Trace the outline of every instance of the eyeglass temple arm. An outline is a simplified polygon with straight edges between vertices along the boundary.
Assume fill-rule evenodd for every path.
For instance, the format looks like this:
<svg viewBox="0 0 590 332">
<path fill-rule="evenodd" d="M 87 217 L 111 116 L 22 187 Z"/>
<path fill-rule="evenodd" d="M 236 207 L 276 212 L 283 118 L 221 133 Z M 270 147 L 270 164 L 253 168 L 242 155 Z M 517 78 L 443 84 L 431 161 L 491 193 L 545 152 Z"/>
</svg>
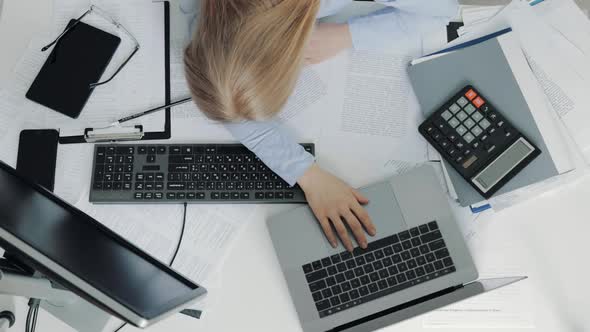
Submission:
<svg viewBox="0 0 590 332">
<path fill-rule="evenodd" d="M 70 25 L 53 41 L 49 44 L 42 48 L 41 51 L 44 52 L 54 45 L 55 44 L 68 32 L 74 27 L 87 15 L 94 9 L 92 8 L 88 10 L 78 18 L 74 21 L 74 23 Z"/>
<path fill-rule="evenodd" d="M 90 84 L 89 86 L 90 88 L 94 88 L 98 86 L 103 85 L 108 83 L 115 78 L 115 77 L 127 64 L 139 50 L 140 46 L 136 46 L 134 50 L 131 54 L 115 72 L 110 78 L 102 82 L 94 83 Z"/>
</svg>

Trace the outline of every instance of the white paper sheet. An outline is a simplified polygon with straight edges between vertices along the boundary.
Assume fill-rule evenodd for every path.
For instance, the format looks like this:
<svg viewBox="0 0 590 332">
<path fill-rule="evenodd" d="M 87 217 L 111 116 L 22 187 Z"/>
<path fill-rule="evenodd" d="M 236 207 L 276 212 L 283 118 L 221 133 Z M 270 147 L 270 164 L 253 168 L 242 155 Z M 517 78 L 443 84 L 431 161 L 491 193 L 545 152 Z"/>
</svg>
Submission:
<svg viewBox="0 0 590 332">
<path fill-rule="evenodd" d="M 530 280 L 525 280 L 448 306 L 425 315 L 423 319 L 423 328 L 450 328 L 491 329 L 514 328 L 531 328 L 535 327 L 533 311 L 533 294 Z M 515 259 L 522 250 L 518 239 L 506 234 L 488 234 L 484 226 L 477 234 L 473 235 L 468 243 L 481 278 L 488 278 L 514 276 L 526 276 L 529 268 L 520 264 L 518 259 Z M 477 217 L 481 219 L 485 217 Z"/>
<path fill-rule="evenodd" d="M 227 205 L 223 206 L 213 205 L 188 205 L 187 220 L 184 239 L 180 248 L 178 256 L 173 265 L 174 268 L 196 282 L 208 287 L 220 287 L 220 277 L 214 273 L 219 271 L 236 238 L 245 227 L 258 215 L 256 205 Z"/>
<path fill-rule="evenodd" d="M 330 96 L 333 100 L 326 114 L 326 121 L 322 128 L 321 137 L 321 157 L 319 161 L 321 165 L 356 186 L 367 184 L 389 159 L 414 162 L 422 162 L 426 160 L 427 146 L 416 129 L 423 117 L 407 76 L 406 68 L 409 62 L 409 57 L 397 54 L 390 54 L 362 51 L 353 51 L 340 57 L 337 64 L 338 69 L 347 68 L 343 73 L 333 73 L 333 77 L 330 81 Z"/>
</svg>

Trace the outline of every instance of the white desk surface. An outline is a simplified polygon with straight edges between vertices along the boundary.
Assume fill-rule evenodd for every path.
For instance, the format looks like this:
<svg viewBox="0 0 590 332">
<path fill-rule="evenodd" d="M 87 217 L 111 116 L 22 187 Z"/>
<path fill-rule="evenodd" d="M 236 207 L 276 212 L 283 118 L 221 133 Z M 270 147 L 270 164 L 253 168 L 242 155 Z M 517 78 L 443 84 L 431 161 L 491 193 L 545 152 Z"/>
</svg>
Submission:
<svg viewBox="0 0 590 332">
<path fill-rule="evenodd" d="M 535 329 L 502 329 L 502 331 L 590 331 L 590 317 L 586 314 L 590 304 L 590 285 L 587 281 L 590 271 L 587 242 L 590 238 L 590 224 L 588 220 L 590 196 L 590 177 L 585 177 L 574 184 L 565 186 L 554 192 L 494 214 L 487 214 L 478 219 L 479 234 L 471 241 L 488 244 L 491 248 L 506 236 L 516 239 L 519 244 L 511 255 L 505 257 L 507 263 L 519 266 L 528 266 L 529 279 L 524 281 L 531 284 L 533 291 L 533 309 Z M 223 287 L 217 291 L 215 305 L 198 321 L 183 315 L 177 315 L 147 330 L 152 332 L 187 331 L 268 331 L 295 332 L 301 330 L 266 229 L 265 222 L 261 219 L 250 224 L 237 242 L 224 265 L 221 276 Z M 67 325 L 41 310 L 38 321 L 40 331 L 72 331 Z M 423 327 L 424 315 L 384 329 L 382 331 L 414 331 L 431 330 Z M 17 298 L 16 303 L 17 323 L 10 331 L 24 331 L 27 299 Z M 137 329 L 127 326 L 121 331 L 131 331 Z M 273 207 L 268 213 L 274 213 L 281 207 Z M 478 331 L 482 329 L 462 329 L 462 331 Z M 453 329 L 436 329 L 445 332 Z M 476 259 L 478 265 L 486 264 Z M 0 62 L 4 56 L 0 54 Z"/>
</svg>

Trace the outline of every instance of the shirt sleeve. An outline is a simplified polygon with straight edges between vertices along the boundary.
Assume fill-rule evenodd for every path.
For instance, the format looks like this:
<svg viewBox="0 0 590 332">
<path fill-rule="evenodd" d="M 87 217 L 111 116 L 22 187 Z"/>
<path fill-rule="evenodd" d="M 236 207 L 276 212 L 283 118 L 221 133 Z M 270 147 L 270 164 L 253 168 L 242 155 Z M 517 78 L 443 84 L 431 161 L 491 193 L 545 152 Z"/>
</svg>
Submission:
<svg viewBox="0 0 590 332">
<path fill-rule="evenodd" d="M 457 0 L 377 0 L 388 7 L 366 16 L 352 18 L 348 21 L 354 48 L 361 50 L 397 50 L 411 48 L 421 42 L 423 34 L 443 28 L 455 17 L 458 11 L 458 5 Z M 396 43 L 382 43 L 385 38 Z"/>
<path fill-rule="evenodd" d="M 299 179 L 315 161 L 314 156 L 306 151 L 302 146 L 293 140 L 291 136 L 280 127 L 280 123 L 274 119 L 267 121 L 246 121 L 238 123 L 226 123 L 225 127 L 229 130 L 231 134 L 251 151 L 259 158 L 273 171 L 291 186 L 295 185 Z"/>
</svg>

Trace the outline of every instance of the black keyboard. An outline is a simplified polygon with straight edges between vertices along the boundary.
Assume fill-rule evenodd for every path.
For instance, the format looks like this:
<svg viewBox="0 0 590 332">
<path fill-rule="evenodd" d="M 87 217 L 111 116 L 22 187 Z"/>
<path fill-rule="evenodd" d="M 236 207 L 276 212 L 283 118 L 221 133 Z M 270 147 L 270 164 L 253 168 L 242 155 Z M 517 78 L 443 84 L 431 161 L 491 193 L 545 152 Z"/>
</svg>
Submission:
<svg viewBox="0 0 590 332">
<path fill-rule="evenodd" d="M 95 145 L 93 173 L 89 202 L 100 203 L 176 203 L 181 202 L 202 203 L 306 203 L 304 193 L 299 186 L 291 187 L 274 173 L 266 165 L 244 146 L 237 144 L 145 145 L 112 144 L 108 145 Z M 314 144 L 301 144 L 307 152 L 314 154 Z"/>
<path fill-rule="evenodd" d="M 448 274 L 456 271 L 453 261 L 447 249 L 436 221 L 428 223 L 370 243 L 367 249 L 355 248 L 352 253 L 347 251 L 306 264 L 302 266 L 306 278 L 317 309 L 321 318 L 402 290 Z"/>
<path fill-rule="evenodd" d="M 425 138 L 456 171 L 475 189 L 485 198 L 489 198 L 506 183 L 540 154 L 540 150 L 490 104 L 489 100 L 472 86 L 466 86 L 432 115 L 419 127 L 419 131 Z M 506 112 L 516 112 L 521 110 L 515 109 Z"/>
</svg>

